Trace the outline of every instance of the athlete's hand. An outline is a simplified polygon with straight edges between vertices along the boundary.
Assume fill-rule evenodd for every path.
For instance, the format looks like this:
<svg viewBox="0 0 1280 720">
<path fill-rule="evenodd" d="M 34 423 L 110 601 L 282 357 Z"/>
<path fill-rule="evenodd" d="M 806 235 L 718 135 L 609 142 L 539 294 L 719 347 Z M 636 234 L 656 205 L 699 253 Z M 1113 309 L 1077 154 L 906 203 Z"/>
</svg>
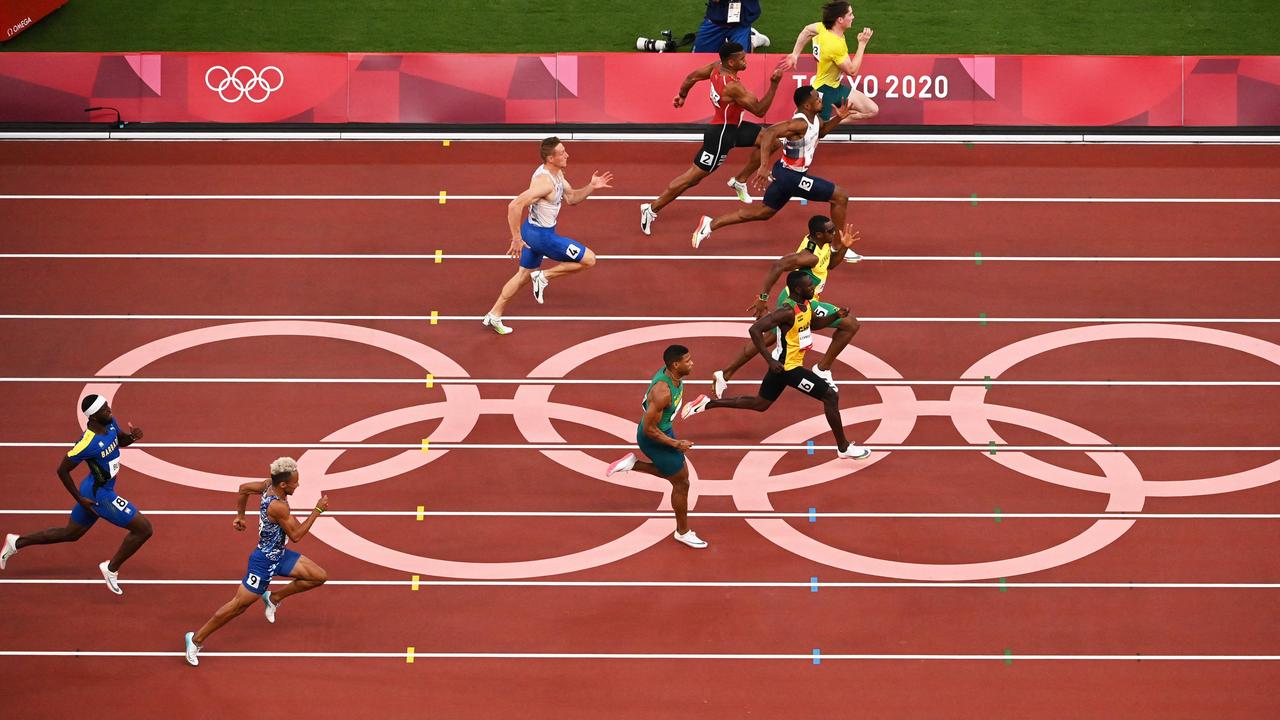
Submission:
<svg viewBox="0 0 1280 720">
<path fill-rule="evenodd" d="M 853 224 L 849 223 L 839 234 L 839 242 L 846 248 L 851 248 L 854 242 L 860 240 L 860 231 L 855 230 Z"/>
<path fill-rule="evenodd" d="M 846 102 L 847 103 L 835 107 L 834 110 L 835 114 L 840 117 L 841 121 L 847 120 L 854 111 L 851 100 Z"/>
<path fill-rule="evenodd" d="M 81 496 L 77 498 L 77 502 L 80 506 L 97 515 L 96 510 L 97 503 L 91 499 Z"/>
<path fill-rule="evenodd" d="M 849 308 L 842 307 L 837 310 L 836 316 L 841 319 L 849 317 L 850 312 Z"/>
<path fill-rule="evenodd" d="M 243 516 L 239 516 L 233 520 L 233 528 L 238 531 L 244 531 L 246 527 L 245 521 Z"/>
<path fill-rule="evenodd" d="M 602 176 L 593 172 L 593 173 L 590 183 L 590 187 L 593 189 L 609 188 L 613 179 L 613 176 L 611 172 L 606 171 Z"/>
<path fill-rule="evenodd" d="M 323 495 L 316 504 L 314 507 L 322 512 L 327 511 L 328 507 L 329 499 L 327 495 Z"/>
<path fill-rule="evenodd" d="M 752 176 L 751 183 L 753 188 L 757 190 L 764 190 L 773 180 L 773 178 L 768 170 L 762 167 Z"/>
<path fill-rule="evenodd" d="M 507 255 L 512 258 L 519 258 L 526 245 L 520 237 L 513 237 L 509 248 L 507 252 Z"/>
<path fill-rule="evenodd" d="M 790 67 L 786 64 L 789 57 L 783 59 L 776 65 L 774 70 L 770 77 L 771 84 L 775 84 L 779 82 L 783 76 L 784 72 L 795 66 L 793 63 Z"/>
<path fill-rule="evenodd" d="M 676 442 L 675 449 L 680 452 L 685 452 L 692 448 L 694 445 L 691 441 L 687 440 L 677 440 Z"/>
<path fill-rule="evenodd" d="M 781 61 L 780 66 L 787 70 L 793 69 L 798 65 L 799 53 L 793 53 L 785 56 Z"/>
<path fill-rule="evenodd" d="M 752 306 L 747 309 L 749 310 L 757 320 L 767 313 L 767 301 L 761 300 L 757 298 L 754 302 Z"/>
<path fill-rule="evenodd" d="M 678 109 L 682 107 L 685 103 L 685 98 L 679 95 L 676 95 L 673 100 L 673 107 Z"/>
<path fill-rule="evenodd" d="M 129 435 L 132 441 L 136 441 L 142 439 L 143 435 L 143 431 L 139 428 L 135 428 L 131 423 L 127 423 L 130 430 Z"/>
<path fill-rule="evenodd" d="M 778 374 L 785 372 L 785 367 L 783 363 L 776 359 L 770 357 L 768 361 L 768 365 L 770 372 Z"/>
<path fill-rule="evenodd" d="M 873 35 L 873 30 L 868 27 L 864 27 L 862 31 L 857 36 L 858 43 L 865 46 L 869 41 Z"/>
</svg>

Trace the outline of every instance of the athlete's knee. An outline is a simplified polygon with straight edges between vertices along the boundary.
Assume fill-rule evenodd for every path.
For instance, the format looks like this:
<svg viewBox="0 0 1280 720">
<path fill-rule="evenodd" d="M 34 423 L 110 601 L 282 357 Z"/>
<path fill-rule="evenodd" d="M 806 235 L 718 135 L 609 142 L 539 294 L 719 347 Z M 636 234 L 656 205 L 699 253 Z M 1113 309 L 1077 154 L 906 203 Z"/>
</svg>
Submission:
<svg viewBox="0 0 1280 720">
<path fill-rule="evenodd" d="M 682 469 L 674 475 L 668 478 L 673 487 L 673 491 L 677 493 L 687 493 L 690 486 L 688 475 L 687 467 L 682 467 Z"/>
<path fill-rule="evenodd" d="M 849 197 L 842 187 L 838 186 L 834 190 L 830 201 L 832 205 L 847 205 Z"/>
<path fill-rule="evenodd" d="M 771 407 L 772 402 L 773 401 L 765 398 L 757 397 L 751 407 L 749 408 L 758 412 L 763 412 L 767 410 Z"/>
<path fill-rule="evenodd" d="M 85 535 L 90 527 L 77 524 L 71 524 L 62 530 L 62 538 L 66 541 L 75 542 Z"/>
<path fill-rule="evenodd" d="M 826 410 L 834 410 L 838 411 L 839 407 L 839 398 L 838 391 L 828 389 L 822 399 L 822 401 Z"/>
<path fill-rule="evenodd" d="M 596 264 L 597 260 L 596 256 L 593 251 L 588 249 L 582 259 L 580 264 L 585 268 L 591 268 Z"/>
<path fill-rule="evenodd" d="M 153 536 L 154 531 L 152 525 L 146 517 L 142 516 L 138 516 L 130 529 L 130 533 L 144 542 Z"/>
<path fill-rule="evenodd" d="M 860 322 L 855 318 L 847 317 L 841 320 L 836 332 L 841 332 L 850 335 L 856 334 L 860 328 Z"/>
<path fill-rule="evenodd" d="M 328 581 L 329 577 L 327 573 L 324 569 L 317 566 L 315 571 L 312 576 L 311 580 L 317 586 L 325 584 Z"/>
</svg>

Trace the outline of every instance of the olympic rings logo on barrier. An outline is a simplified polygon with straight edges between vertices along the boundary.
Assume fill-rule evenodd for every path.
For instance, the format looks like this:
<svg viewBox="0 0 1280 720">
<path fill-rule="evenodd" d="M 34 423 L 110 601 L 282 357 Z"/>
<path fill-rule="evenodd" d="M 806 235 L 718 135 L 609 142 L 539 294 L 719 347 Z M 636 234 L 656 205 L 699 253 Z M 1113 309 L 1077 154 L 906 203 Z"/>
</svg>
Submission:
<svg viewBox="0 0 1280 720">
<path fill-rule="evenodd" d="M 430 439 L 439 442 L 464 442 L 482 415 L 510 415 L 524 438 L 534 444 L 565 442 L 551 421 L 577 423 L 633 442 L 638 417 L 620 417 L 588 408 L 551 401 L 552 385 L 519 385 L 511 399 L 482 399 L 476 385 L 443 383 L 444 400 L 394 410 L 360 420 L 328 435 L 322 441 L 355 443 L 408 424 L 441 419 Z M 825 565 L 870 575 L 911 580 L 960 581 L 1012 576 L 1045 570 L 1079 560 L 1118 540 L 1137 521 L 1130 519 L 1099 519 L 1073 539 L 1023 556 L 977 563 L 912 563 L 860 555 L 821 543 L 782 519 L 747 519 L 753 530 L 784 549 Z M 892 445 L 904 442 L 921 416 L 947 416 L 968 445 L 1003 441 L 991 422 L 1020 425 L 1074 444 L 1108 444 L 1107 440 L 1070 422 L 1028 410 L 988 403 L 982 386 L 956 386 L 948 400 L 919 401 L 909 386 L 876 386 L 881 402 L 841 410 L 846 425 L 874 420 L 878 423 L 865 444 Z M 648 519 L 621 536 L 602 545 L 561 556 L 508 562 L 465 562 L 408 554 L 363 538 L 333 516 L 316 521 L 311 534 L 339 551 L 370 563 L 422 575 L 475 579 L 524 578 L 576 572 L 611 563 L 641 552 L 669 536 L 672 519 Z M 1002 452 L 989 459 L 1034 479 L 1108 497 L 1107 511 L 1140 512 L 1147 497 L 1189 496 L 1233 492 L 1280 480 L 1280 460 L 1234 474 L 1190 480 L 1147 480 L 1127 455 L 1113 451 L 1085 453 L 1101 471 L 1100 476 L 1059 467 L 1020 452 Z M 270 321 L 229 324 L 183 332 L 137 347 L 102 367 L 99 376 L 128 376 L 165 356 L 207 344 L 250 337 L 283 336 L 321 337 L 365 344 L 406 358 L 437 377 L 469 377 L 464 368 L 434 348 L 386 331 L 330 322 Z M 1123 324 L 1072 328 L 1027 338 L 990 353 L 964 372 L 962 378 L 997 377 L 1028 358 L 1075 344 L 1133 338 L 1187 341 L 1229 348 L 1280 365 L 1280 345 L 1236 333 L 1191 326 L 1156 324 Z M 876 452 L 868 462 L 854 464 L 834 459 L 799 472 L 772 474 L 783 451 L 747 451 L 728 479 L 701 478 L 696 469 L 697 452 L 689 454 L 691 510 L 701 496 L 729 496 L 740 511 L 771 511 L 770 494 L 821 484 L 853 474 L 888 458 L 891 452 Z M 728 321 L 658 325 L 621 331 L 588 340 L 555 354 L 530 372 L 529 378 L 558 378 L 607 353 L 632 346 L 702 337 L 742 338 L 744 325 Z M 308 449 L 298 459 L 304 482 L 295 496 L 300 507 L 315 501 L 323 492 L 386 480 L 436 462 L 449 451 L 408 451 L 358 469 L 330 472 L 344 449 Z M 256 478 L 228 476 L 177 466 L 134 446 L 123 451 L 124 464 L 149 476 L 187 486 L 226 491 Z M 566 469 L 632 489 L 660 494 L 657 509 L 670 509 L 670 485 L 662 479 L 634 472 L 604 479 L 605 462 L 577 449 L 538 451 Z M 860 348 L 847 347 L 838 360 L 865 377 L 901 379 L 895 368 Z M 773 433 L 763 443 L 798 443 L 828 430 L 821 414 Z M 120 384 L 94 383 L 83 389 L 113 399 Z M 816 336 L 813 350 L 823 352 L 830 340 Z"/>
<path fill-rule="evenodd" d="M 224 102 L 235 103 L 244 98 L 255 104 L 259 104 L 266 101 L 272 93 L 281 89 L 284 83 L 284 74 L 277 66 L 265 66 L 261 71 L 242 65 L 231 71 L 219 64 L 209 68 L 205 74 L 205 84 L 212 91 L 216 92 Z M 268 82 L 267 75 L 273 71 L 275 83 Z M 217 82 L 212 81 L 216 76 Z"/>
</svg>

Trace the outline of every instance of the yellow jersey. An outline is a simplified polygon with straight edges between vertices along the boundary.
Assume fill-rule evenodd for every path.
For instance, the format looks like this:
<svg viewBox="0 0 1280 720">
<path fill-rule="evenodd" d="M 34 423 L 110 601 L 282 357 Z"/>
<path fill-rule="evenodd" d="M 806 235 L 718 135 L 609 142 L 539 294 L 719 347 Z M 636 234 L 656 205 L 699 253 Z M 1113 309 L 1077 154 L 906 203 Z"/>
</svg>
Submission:
<svg viewBox="0 0 1280 720">
<path fill-rule="evenodd" d="M 795 252 L 799 253 L 807 251 L 818 258 L 818 262 L 813 268 L 798 268 L 812 277 L 814 285 L 814 300 L 816 301 L 825 287 L 828 276 L 832 250 L 829 244 L 820 245 L 806 235 Z"/>
<path fill-rule="evenodd" d="M 790 370 L 804 366 L 804 358 L 806 349 L 812 345 L 811 325 L 812 321 L 812 302 L 797 302 L 788 300 L 787 304 L 791 306 L 793 313 L 793 322 L 790 328 L 783 334 L 780 327 L 777 331 L 779 338 L 779 345 L 783 350 L 782 361 L 784 365 L 784 370 Z"/>
<path fill-rule="evenodd" d="M 817 34 L 813 41 L 813 50 L 817 65 L 817 71 L 813 83 L 813 87 L 838 87 L 841 83 L 842 71 L 839 66 L 850 56 L 845 36 L 835 34 L 820 22 L 817 25 Z"/>
</svg>

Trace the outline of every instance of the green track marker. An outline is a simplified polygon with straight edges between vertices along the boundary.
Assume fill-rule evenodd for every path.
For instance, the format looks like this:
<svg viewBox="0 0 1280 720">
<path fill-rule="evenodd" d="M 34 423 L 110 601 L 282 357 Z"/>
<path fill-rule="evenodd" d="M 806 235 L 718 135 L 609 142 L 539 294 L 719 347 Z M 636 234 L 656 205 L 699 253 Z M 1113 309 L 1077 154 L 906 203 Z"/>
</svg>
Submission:
<svg viewBox="0 0 1280 720">
<path fill-rule="evenodd" d="M 988 442 L 989 449 L 988 451 L 990 455 L 994 456 L 997 452 L 996 446 L 996 442 L 994 440 Z"/>
<path fill-rule="evenodd" d="M 971 193 L 971 206 L 978 206 L 978 193 Z M 443 205 L 443 199 L 442 202 Z"/>
<path fill-rule="evenodd" d="M 998 582 L 1000 586 L 999 588 L 999 592 L 1007 592 L 1006 578 L 999 578 Z"/>
<path fill-rule="evenodd" d="M 975 264 L 981 267 L 982 263 L 982 253 L 978 250 L 975 254 Z"/>
<path fill-rule="evenodd" d="M 989 391 L 992 385 L 991 380 L 992 382 L 992 377 L 988 375 L 983 377 L 985 389 Z"/>
<path fill-rule="evenodd" d="M 996 507 L 994 511 L 994 519 L 996 523 L 1002 522 L 1001 511 L 1000 507 Z M 1003 579 L 1000 581 L 1003 582 Z"/>
<path fill-rule="evenodd" d="M 1007 648 L 1004 651 L 1005 658 L 1003 662 L 1007 665 L 1011 665 L 1013 661 L 1012 658 L 1012 654 L 1011 649 Z"/>
<path fill-rule="evenodd" d="M 987 315 L 984 311 L 984 313 L 979 313 L 979 322 L 980 326 L 987 326 Z"/>
<path fill-rule="evenodd" d="M 972 142 L 966 142 L 965 145 L 966 148 L 971 149 L 975 146 Z"/>
</svg>

